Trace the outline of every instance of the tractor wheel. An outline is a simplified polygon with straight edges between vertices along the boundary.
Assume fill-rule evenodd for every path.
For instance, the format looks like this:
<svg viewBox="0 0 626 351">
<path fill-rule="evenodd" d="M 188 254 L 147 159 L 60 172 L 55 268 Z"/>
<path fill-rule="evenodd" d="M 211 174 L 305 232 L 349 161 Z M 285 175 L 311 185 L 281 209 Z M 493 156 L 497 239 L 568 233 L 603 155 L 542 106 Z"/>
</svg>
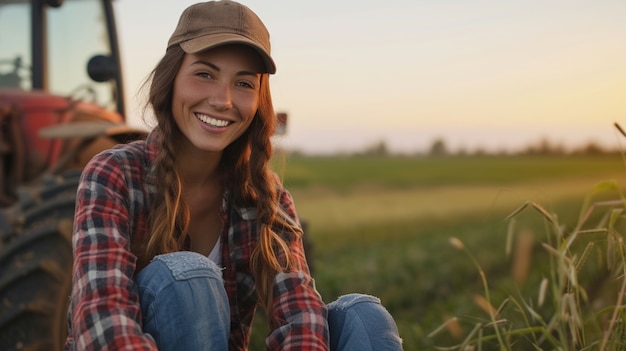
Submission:
<svg viewBox="0 0 626 351">
<path fill-rule="evenodd" d="M 53 351 L 62 350 L 67 332 L 67 323 L 66 318 L 71 286 L 72 255 L 71 244 L 72 225 L 79 172 L 72 172 L 54 176 L 45 176 L 37 185 L 18 189 L 18 203 L 0 215 L 0 327 L 0 350 L 40 350 Z"/>
</svg>

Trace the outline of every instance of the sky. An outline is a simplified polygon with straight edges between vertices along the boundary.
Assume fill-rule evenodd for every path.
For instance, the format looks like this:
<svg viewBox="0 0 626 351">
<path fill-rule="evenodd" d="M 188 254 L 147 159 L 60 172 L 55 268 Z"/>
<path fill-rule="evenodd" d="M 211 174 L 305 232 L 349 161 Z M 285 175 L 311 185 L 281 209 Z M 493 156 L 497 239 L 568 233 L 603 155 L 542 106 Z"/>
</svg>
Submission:
<svg viewBox="0 0 626 351">
<path fill-rule="evenodd" d="M 289 115 L 287 134 L 276 139 L 276 144 L 289 149 L 318 154 L 358 151 L 383 141 L 392 152 L 409 153 L 425 151 L 437 139 L 443 139 L 450 150 L 518 150 L 544 139 L 569 147 L 579 147 L 592 141 L 610 148 L 626 146 L 626 138 L 619 136 L 612 124 L 617 122 L 626 127 L 626 0 L 585 1 L 527 0 L 521 1 L 477 0 L 330 0 L 308 1 L 272 0 L 241 0 L 262 19 L 270 32 L 272 51 L 278 70 L 270 79 L 275 110 Z M 131 124 L 143 125 L 140 108 L 144 99 L 136 92 L 163 53 L 181 12 L 195 1 L 169 0 L 120 0 L 115 2 Z"/>
</svg>

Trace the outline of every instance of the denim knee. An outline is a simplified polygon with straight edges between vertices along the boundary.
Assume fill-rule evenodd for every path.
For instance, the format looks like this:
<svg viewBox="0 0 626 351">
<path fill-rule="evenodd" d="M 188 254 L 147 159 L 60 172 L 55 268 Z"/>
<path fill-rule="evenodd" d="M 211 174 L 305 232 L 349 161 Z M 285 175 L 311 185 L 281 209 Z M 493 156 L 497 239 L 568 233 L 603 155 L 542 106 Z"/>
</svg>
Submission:
<svg viewBox="0 0 626 351">
<path fill-rule="evenodd" d="M 222 283 L 222 269 L 206 257 L 198 253 L 189 251 L 180 251 L 156 256 L 148 265 L 136 275 L 135 280 L 141 293 L 147 289 L 153 296 L 173 282 L 202 277 Z"/>
<path fill-rule="evenodd" d="M 143 320 L 143 330 L 154 338 L 160 350 L 201 349 L 206 347 L 218 349 L 226 349 L 230 325 L 230 316 L 228 299 L 223 282 L 221 269 L 212 261 L 199 253 L 182 251 L 157 256 L 135 278 L 138 289 Z"/>
<path fill-rule="evenodd" d="M 211 260 L 201 254 L 190 251 L 180 251 L 167 254 L 157 255 L 152 262 L 163 262 L 170 270 L 173 276 L 177 280 L 182 280 L 199 276 L 206 276 L 212 278 L 221 280 L 222 278 L 221 268 Z"/>
<path fill-rule="evenodd" d="M 367 351 L 402 350 L 402 342 L 394 319 L 381 303 L 379 298 L 363 294 L 348 294 L 340 297 L 328 305 L 328 319 L 331 343 L 331 351 L 345 351 L 352 350 Z"/>
</svg>

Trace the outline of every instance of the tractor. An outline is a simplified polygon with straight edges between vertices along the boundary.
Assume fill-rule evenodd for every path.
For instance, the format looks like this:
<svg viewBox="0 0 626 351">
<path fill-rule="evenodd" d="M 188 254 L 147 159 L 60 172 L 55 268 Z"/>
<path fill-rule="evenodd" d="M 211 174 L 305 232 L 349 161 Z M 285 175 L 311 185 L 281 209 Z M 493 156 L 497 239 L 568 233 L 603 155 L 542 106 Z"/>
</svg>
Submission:
<svg viewBox="0 0 626 351">
<path fill-rule="evenodd" d="M 72 254 L 71 239 L 76 189 L 81 170 L 92 156 L 112 146 L 145 137 L 146 131 L 126 125 L 122 75 L 112 0 L 0 0 L 0 350 L 61 350 L 67 333 L 67 312 L 71 287 Z"/>
</svg>

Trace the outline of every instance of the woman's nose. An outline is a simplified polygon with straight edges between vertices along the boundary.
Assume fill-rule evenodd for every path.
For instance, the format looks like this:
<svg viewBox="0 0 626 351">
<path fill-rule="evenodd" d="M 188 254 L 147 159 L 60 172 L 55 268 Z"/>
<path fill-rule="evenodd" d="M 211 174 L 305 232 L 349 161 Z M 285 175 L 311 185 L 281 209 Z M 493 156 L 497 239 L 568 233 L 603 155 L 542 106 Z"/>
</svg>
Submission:
<svg viewBox="0 0 626 351">
<path fill-rule="evenodd" d="M 210 105 L 219 110 L 226 110 L 232 108 L 232 99 L 231 94 L 230 87 L 225 84 L 220 84 L 213 89 L 210 96 L 208 100 Z"/>
</svg>

